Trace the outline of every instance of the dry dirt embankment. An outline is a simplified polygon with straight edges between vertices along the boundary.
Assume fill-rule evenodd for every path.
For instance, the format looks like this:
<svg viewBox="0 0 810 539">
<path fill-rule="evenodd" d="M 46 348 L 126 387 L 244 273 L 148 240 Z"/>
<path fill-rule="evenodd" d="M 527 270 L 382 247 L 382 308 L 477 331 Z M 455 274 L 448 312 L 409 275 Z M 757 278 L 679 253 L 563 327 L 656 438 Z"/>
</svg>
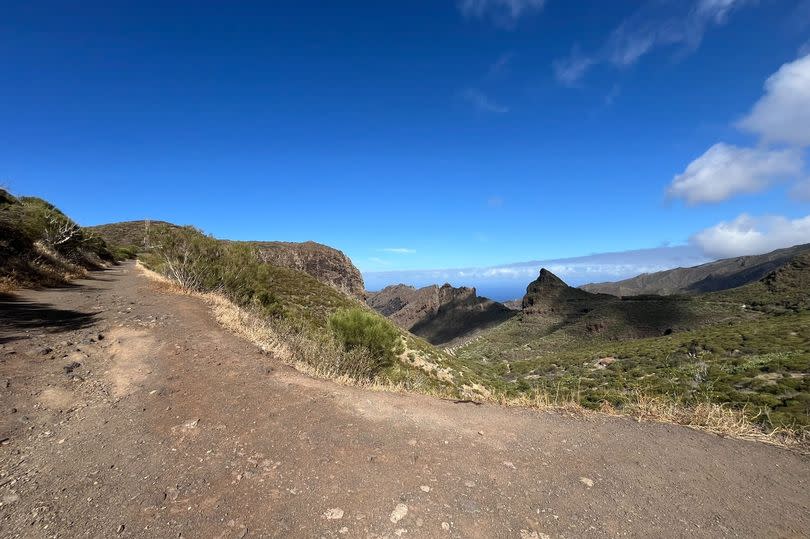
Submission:
<svg viewBox="0 0 810 539">
<path fill-rule="evenodd" d="M 805 456 L 762 444 L 721 438 L 681 427 L 597 416 L 578 418 L 561 414 L 455 403 L 422 396 L 371 392 L 311 379 L 288 368 L 218 326 L 203 303 L 193 298 L 160 292 L 128 264 L 69 287 L 0 297 L 0 468 L 0 537 L 104 536 L 183 537 L 496 537 L 535 538 L 565 536 L 807 536 L 810 531 L 810 462 Z"/>
</svg>

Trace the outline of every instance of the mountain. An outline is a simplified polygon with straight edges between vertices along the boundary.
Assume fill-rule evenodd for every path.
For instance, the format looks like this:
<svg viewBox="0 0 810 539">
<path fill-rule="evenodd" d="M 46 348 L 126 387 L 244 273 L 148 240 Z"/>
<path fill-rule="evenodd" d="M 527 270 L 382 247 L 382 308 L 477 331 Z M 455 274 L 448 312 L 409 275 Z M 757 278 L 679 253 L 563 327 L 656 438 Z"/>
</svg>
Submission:
<svg viewBox="0 0 810 539">
<path fill-rule="evenodd" d="M 810 253 L 810 244 L 804 244 L 759 255 L 747 256 L 725 259 L 689 268 L 680 268 L 647 274 L 616 282 L 586 284 L 581 289 L 590 292 L 611 294 L 617 296 L 627 296 L 643 294 L 691 294 L 724 290 L 734 288 L 758 281 L 772 271 L 785 265 L 796 256 L 803 253 Z"/>
<path fill-rule="evenodd" d="M 737 287 L 719 291 L 664 295 L 643 294 L 620 297 L 574 289 L 545 269 L 528 287 L 520 314 L 477 335 L 474 339 L 453 350 L 454 356 L 484 380 L 483 385 L 521 393 L 552 392 L 555 399 L 570 398 L 586 406 L 598 407 L 607 401 L 616 407 L 631 406 L 636 395 L 654 395 L 697 406 L 707 400 L 747 411 L 749 419 L 769 426 L 810 427 L 810 252 L 805 245 L 756 257 L 745 257 L 712 265 L 716 271 L 704 276 L 695 288 L 720 286 L 719 268 L 737 268 L 737 272 L 726 270 L 725 286 L 761 273 L 769 264 L 777 265 L 760 278 Z"/>
<path fill-rule="evenodd" d="M 469 336 L 477 331 L 494 326 L 510 318 L 516 313 L 502 304 L 483 297 L 478 297 L 474 288 L 461 287 L 457 288 L 447 284 L 440 287 L 435 285 L 417 289 L 409 285 L 400 284 L 387 287 L 381 291 L 368 294 L 367 303 L 378 312 L 389 318 L 401 327 L 425 339 L 433 344 L 446 344 Z"/>
<path fill-rule="evenodd" d="M 542 268 L 537 279 L 528 285 L 526 293 L 523 298 L 521 306 L 524 313 L 536 313 L 540 314 L 557 313 L 565 313 L 585 309 L 587 313 L 591 302 L 601 300 L 600 296 L 580 289 L 571 287 L 547 269 Z"/>
<path fill-rule="evenodd" d="M 359 271 L 344 253 L 334 248 L 311 241 L 303 242 L 253 241 L 248 243 L 256 248 L 261 259 L 268 264 L 303 272 L 340 291 L 362 300 L 365 293 L 363 280 Z M 115 223 L 86 227 L 87 230 L 101 237 L 110 245 L 125 246 L 132 246 L 142 249 L 148 248 L 156 233 L 162 228 L 177 229 L 178 225 L 161 221 L 140 220 Z"/>
<path fill-rule="evenodd" d="M 364 282 L 360 272 L 343 252 L 325 245 L 310 241 L 298 243 L 288 242 L 258 242 L 248 242 L 257 248 L 260 258 L 265 262 L 270 264 L 304 272 L 327 284 L 347 294 L 362 300 L 365 296 Z"/>
</svg>

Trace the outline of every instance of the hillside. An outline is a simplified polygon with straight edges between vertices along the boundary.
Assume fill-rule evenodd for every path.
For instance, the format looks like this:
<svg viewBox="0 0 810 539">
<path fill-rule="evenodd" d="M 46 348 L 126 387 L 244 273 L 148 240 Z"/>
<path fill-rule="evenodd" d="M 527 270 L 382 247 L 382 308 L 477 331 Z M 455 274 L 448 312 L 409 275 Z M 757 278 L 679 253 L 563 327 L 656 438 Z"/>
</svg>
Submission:
<svg viewBox="0 0 810 539">
<path fill-rule="evenodd" d="M 270 264 L 304 272 L 327 284 L 332 286 L 345 293 L 362 300 L 365 296 L 364 283 L 360 272 L 342 251 L 311 241 L 298 243 L 288 242 L 279 242 L 255 241 L 248 243 L 255 248 L 263 261 Z"/>
<path fill-rule="evenodd" d="M 514 315 L 515 311 L 487 298 L 477 296 L 475 288 L 455 288 L 448 284 L 439 287 L 435 285 L 417 289 L 411 286 L 400 284 L 390 286 L 380 291 L 368 294 L 367 303 L 378 312 L 394 321 L 399 326 L 425 339 L 434 345 L 445 344 L 468 337 L 473 333 L 501 323 Z"/>
<path fill-rule="evenodd" d="M 364 299 L 364 285 L 361 274 L 346 255 L 337 249 L 311 241 L 298 243 L 273 241 L 254 241 L 245 243 L 253 247 L 264 262 L 277 266 L 304 272 L 314 277 L 320 281 L 359 299 Z M 156 231 L 182 228 L 177 225 L 161 221 L 151 221 L 142 220 L 112 223 L 85 228 L 103 238 L 111 245 L 124 246 L 133 246 L 141 250 L 149 248 L 150 242 Z"/>
<path fill-rule="evenodd" d="M 739 257 L 721 260 L 688 268 L 680 268 L 647 274 L 643 274 L 629 279 L 613 282 L 587 284 L 579 288 L 589 292 L 611 294 L 617 296 L 625 296 L 645 294 L 691 294 L 724 290 L 734 288 L 757 281 L 772 271 L 784 265 L 797 255 L 810 252 L 810 244 L 804 244 L 760 255 Z"/>
<path fill-rule="evenodd" d="M 523 313 L 481 334 L 478 338 L 456 350 L 455 355 L 484 379 L 487 386 L 515 395 L 552 392 L 586 406 L 601 407 L 608 403 L 616 409 L 634 405 L 639 395 L 658 396 L 687 406 L 704 402 L 729 404 L 772 426 L 810 426 L 810 268 L 810 257 L 801 254 L 756 282 L 726 291 L 682 296 L 634 296 L 622 298 L 573 289 L 547 271 L 527 288 Z"/>
<path fill-rule="evenodd" d="M 62 285 L 75 278 L 85 276 L 88 270 L 99 269 L 114 261 L 114 256 L 102 239 L 84 230 L 57 208 L 46 201 L 35 197 L 16 197 L 0 188 L 0 292 L 21 287 Z"/>
</svg>

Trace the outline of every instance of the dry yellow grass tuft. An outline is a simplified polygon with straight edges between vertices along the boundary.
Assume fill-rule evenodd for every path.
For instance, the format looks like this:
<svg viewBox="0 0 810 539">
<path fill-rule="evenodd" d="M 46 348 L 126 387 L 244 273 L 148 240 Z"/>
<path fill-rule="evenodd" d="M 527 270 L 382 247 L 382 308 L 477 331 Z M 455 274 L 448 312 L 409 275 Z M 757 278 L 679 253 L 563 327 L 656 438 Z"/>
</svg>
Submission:
<svg viewBox="0 0 810 539">
<path fill-rule="evenodd" d="M 771 430 L 767 430 L 755 421 L 759 414 L 753 417 L 744 409 L 734 409 L 726 405 L 707 402 L 689 405 L 658 397 L 649 396 L 636 392 L 631 401 L 620 410 L 615 409 L 607 403 L 603 404 L 601 412 L 611 415 L 628 415 L 640 421 L 650 421 L 677 424 L 726 437 L 757 441 L 797 449 L 803 452 L 810 451 L 810 436 L 807 430 L 778 428 Z"/>
</svg>

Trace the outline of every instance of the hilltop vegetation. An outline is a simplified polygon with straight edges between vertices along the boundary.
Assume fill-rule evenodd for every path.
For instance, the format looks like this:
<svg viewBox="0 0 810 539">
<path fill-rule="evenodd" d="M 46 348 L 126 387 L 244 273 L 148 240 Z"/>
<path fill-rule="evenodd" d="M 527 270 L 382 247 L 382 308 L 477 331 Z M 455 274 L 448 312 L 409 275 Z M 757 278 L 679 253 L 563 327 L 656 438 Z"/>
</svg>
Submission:
<svg viewBox="0 0 810 539">
<path fill-rule="evenodd" d="M 113 262 L 115 257 L 102 239 L 84 230 L 52 204 L 35 197 L 15 197 L 0 188 L 0 290 L 8 290 L 19 287 L 62 285 L 71 279 L 85 276 L 87 270 L 103 267 L 105 263 Z"/>
<path fill-rule="evenodd" d="M 297 243 L 274 241 L 252 241 L 250 242 L 231 242 L 247 246 L 259 256 L 262 261 L 273 266 L 286 268 L 305 273 L 334 288 L 362 300 L 365 292 L 363 280 L 359 271 L 347 256 L 337 249 L 311 241 Z M 149 250 L 156 234 L 167 229 L 177 230 L 181 228 L 177 225 L 163 221 L 135 220 L 87 227 L 91 232 L 103 238 L 111 245 L 119 246 L 133 252 Z"/>
</svg>

